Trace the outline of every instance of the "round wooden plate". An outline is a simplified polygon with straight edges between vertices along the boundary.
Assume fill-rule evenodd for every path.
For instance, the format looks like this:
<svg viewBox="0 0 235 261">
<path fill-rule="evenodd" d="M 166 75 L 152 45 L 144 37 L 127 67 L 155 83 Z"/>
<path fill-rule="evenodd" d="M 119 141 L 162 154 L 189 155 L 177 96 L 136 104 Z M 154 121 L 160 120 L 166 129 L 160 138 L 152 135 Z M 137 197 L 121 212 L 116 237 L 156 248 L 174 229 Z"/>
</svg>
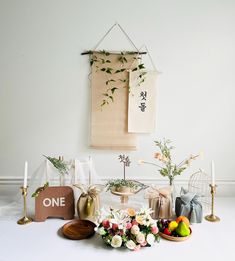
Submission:
<svg viewBox="0 0 235 261">
<path fill-rule="evenodd" d="M 122 196 L 130 196 L 136 194 L 133 192 L 120 192 L 113 190 L 111 190 L 111 193 L 115 195 Z"/>
<path fill-rule="evenodd" d="M 79 240 L 88 238 L 94 235 L 95 233 L 94 229 L 96 226 L 94 223 L 88 220 L 72 220 L 64 225 L 62 228 L 62 232 L 65 237 L 74 240 Z"/>
<path fill-rule="evenodd" d="M 180 242 L 184 241 L 190 238 L 192 234 L 192 231 L 190 227 L 190 230 L 191 232 L 189 236 L 181 237 L 176 237 L 167 235 L 161 232 L 159 232 L 159 235 L 163 238 L 171 241 Z"/>
</svg>

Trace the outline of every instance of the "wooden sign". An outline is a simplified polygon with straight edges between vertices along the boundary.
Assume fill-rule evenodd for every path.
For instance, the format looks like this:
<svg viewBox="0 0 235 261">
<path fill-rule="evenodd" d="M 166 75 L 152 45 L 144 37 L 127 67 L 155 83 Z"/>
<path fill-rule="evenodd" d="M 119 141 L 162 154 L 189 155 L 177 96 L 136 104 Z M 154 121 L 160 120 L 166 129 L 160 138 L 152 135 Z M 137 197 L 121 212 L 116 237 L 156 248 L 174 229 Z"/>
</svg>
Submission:
<svg viewBox="0 0 235 261">
<path fill-rule="evenodd" d="M 35 199 L 35 219 L 33 219 L 37 222 L 41 222 L 45 221 L 48 217 L 55 217 L 62 218 L 66 220 L 69 220 L 74 218 L 75 209 L 74 206 L 74 197 L 73 190 L 71 187 L 67 186 L 57 186 L 53 187 L 47 187 L 42 191 L 39 194 Z"/>
</svg>

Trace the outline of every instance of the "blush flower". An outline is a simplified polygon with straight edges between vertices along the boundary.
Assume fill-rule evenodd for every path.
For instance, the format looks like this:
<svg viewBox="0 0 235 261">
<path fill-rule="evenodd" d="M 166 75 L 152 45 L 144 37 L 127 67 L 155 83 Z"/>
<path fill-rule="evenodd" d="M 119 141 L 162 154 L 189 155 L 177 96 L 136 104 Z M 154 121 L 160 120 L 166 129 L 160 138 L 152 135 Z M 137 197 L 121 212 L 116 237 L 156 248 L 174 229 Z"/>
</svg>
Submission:
<svg viewBox="0 0 235 261">
<path fill-rule="evenodd" d="M 132 221 L 132 227 L 134 225 L 138 225 L 138 222 L 135 220 Z"/>
<path fill-rule="evenodd" d="M 138 233 L 136 237 L 136 241 L 141 244 L 145 242 L 145 235 L 144 234 L 140 232 L 141 233 Z"/>
<path fill-rule="evenodd" d="M 163 159 L 162 158 L 162 154 L 158 152 L 156 153 L 154 153 L 154 158 L 158 159 L 159 160 Z"/>
<path fill-rule="evenodd" d="M 126 246 L 128 249 L 133 250 L 135 249 L 136 245 L 134 241 L 133 240 L 129 240 L 128 242 L 127 240 Z"/>
<path fill-rule="evenodd" d="M 139 245 L 143 246 L 141 247 L 145 247 L 147 245 L 147 241 L 145 241 Z"/>
<path fill-rule="evenodd" d="M 153 226 L 152 228 L 151 226 L 151 231 L 153 234 L 157 234 L 158 232 L 158 227 L 157 226 Z"/>
<path fill-rule="evenodd" d="M 131 223 L 127 223 L 126 225 L 126 229 L 131 229 L 132 225 Z"/>
<path fill-rule="evenodd" d="M 133 225 L 131 229 L 131 233 L 134 235 L 138 235 L 140 231 L 140 229 L 137 225 Z"/>
</svg>

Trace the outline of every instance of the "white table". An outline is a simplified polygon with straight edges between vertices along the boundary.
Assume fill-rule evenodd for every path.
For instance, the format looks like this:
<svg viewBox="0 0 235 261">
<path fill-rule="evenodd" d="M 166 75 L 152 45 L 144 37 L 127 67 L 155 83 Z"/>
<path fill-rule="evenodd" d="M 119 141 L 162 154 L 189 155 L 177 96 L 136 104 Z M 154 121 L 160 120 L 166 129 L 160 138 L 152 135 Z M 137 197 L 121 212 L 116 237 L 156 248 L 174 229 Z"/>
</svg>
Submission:
<svg viewBox="0 0 235 261">
<path fill-rule="evenodd" d="M 19 260 L 26 261 L 63 261 L 82 260 L 86 261 L 99 260 L 133 260 L 135 261 L 140 260 L 145 261 L 150 260 L 159 261 L 168 260 L 181 261 L 188 260 L 197 261 L 201 260 L 224 261 L 226 260 L 231 261 L 235 260 L 235 243 L 234 239 L 235 231 L 235 198 L 216 198 L 216 213 L 221 218 L 221 222 L 215 223 L 204 221 L 200 224 L 196 224 L 192 225 L 193 234 L 191 238 L 184 242 L 172 242 L 162 239 L 160 243 L 148 248 L 142 248 L 138 253 L 123 249 L 113 249 L 105 246 L 101 238 L 97 235 L 90 239 L 78 241 L 74 241 L 63 238 L 60 233 L 60 229 L 67 221 L 56 219 L 49 219 L 45 222 L 39 223 L 33 223 L 25 225 L 17 225 L 15 221 L 0 221 L 0 261 L 15 261 Z"/>
</svg>

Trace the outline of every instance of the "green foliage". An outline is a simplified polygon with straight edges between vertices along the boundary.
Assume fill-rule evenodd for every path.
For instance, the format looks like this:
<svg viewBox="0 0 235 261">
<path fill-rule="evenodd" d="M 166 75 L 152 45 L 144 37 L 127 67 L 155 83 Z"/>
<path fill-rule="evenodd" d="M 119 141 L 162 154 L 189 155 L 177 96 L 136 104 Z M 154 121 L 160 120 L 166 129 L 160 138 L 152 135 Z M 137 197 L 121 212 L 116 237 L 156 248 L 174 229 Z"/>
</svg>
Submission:
<svg viewBox="0 0 235 261">
<path fill-rule="evenodd" d="M 61 175 L 68 174 L 68 166 L 66 162 L 59 158 L 59 159 L 56 158 L 43 155 L 43 156 L 47 158 L 59 172 Z"/>
<path fill-rule="evenodd" d="M 124 73 L 129 69 L 123 66 L 132 60 L 129 59 L 138 60 L 142 61 L 141 60 L 141 59 L 138 55 L 138 53 L 135 57 L 131 57 L 130 54 L 135 54 L 135 52 L 122 52 L 118 55 L 117 59 L 120 64 L 119 68 L 115 68 L 115 69 L 111 67 L 111 60 L 107 59 L 110 54 L 110 53 L 104 50 L 98 52 L 104 56 L 99 58 L 98 58 L 95 52 L 89 51 L 90 57 L 90 66 L 95 66 L 96 70 L 96 72 L 100 72 L 104 73 L 106 78 L 105 83 L 107 87 L 106 92 L 102 94 L 104 97 L 100 105 L 102 107 L 109 104 L 111 102 L 110 101 L 114 102 L 114 96 L 119 87 L 112 85 L 116 82 L 114 75 L 118 74 L 120 77 L 124 76 L 116 81 L 122 82 L 124 84 L 123 88 L 128 88 L 129 92 L 130 90 L 130 86 L 128 86 L 128 81 L 126 77 L 127 76 L 122 73 Z M 141 63 L 131 71 L 137 71 L 139 72 L 138 81 L 137 85 L 140 86 L 144 81 L 146 72 L 144 71 L 145 67 L 143 63 Z M 131 58 L 127 57 L 130 56 Z"/>
<path fill-rule="evenodd" d="M 115 189 L 123 187 L 127 187 L 132 188 L 135 190 L 142 188 L 146 187 L 145 186 L 144 184 L 134 181 L 130 180 L 118 179 L 114 179 L 116 180 L 110 180 L 105 184 L 106 188 L 107 191 L 111 190 L 115 188 Z"/>
<path fill-rule="evenodd" d="M 32 197 L 36 197 L 34 198 L 38 197 L 38 196 L 40 193 L 41 192 L 44 190 L 46 189 L 44 188 L 46 188 L 50 185 L 48 184 L 50 183 L 46 182 L 43 187 L 38 188 L 32 195 Z"/>
<path fill-rule="evenodd" d="M 179 164 L 174 164 L 172 161 L 172 155 L 171 153 L 174 148 L 171 144 L 172 143 L 171 141 L 167 139 L 163 139 L 162 141 L 155 141 L 155 145 L 160 149 L 160 152 L 155 153 L 155 158 L 161 162 L 162 163 L 162 167 L 158 170 L 160 174 L 164 177 L 168 177 L 171 185 L 173 180 L 174 180 L 175 176 L 181 175 L 187 168 L 192 160 L 196 159 L 199 155 L 194 156 L 192 155 L 187 158 L 184 160 Z"/>
</svg>

